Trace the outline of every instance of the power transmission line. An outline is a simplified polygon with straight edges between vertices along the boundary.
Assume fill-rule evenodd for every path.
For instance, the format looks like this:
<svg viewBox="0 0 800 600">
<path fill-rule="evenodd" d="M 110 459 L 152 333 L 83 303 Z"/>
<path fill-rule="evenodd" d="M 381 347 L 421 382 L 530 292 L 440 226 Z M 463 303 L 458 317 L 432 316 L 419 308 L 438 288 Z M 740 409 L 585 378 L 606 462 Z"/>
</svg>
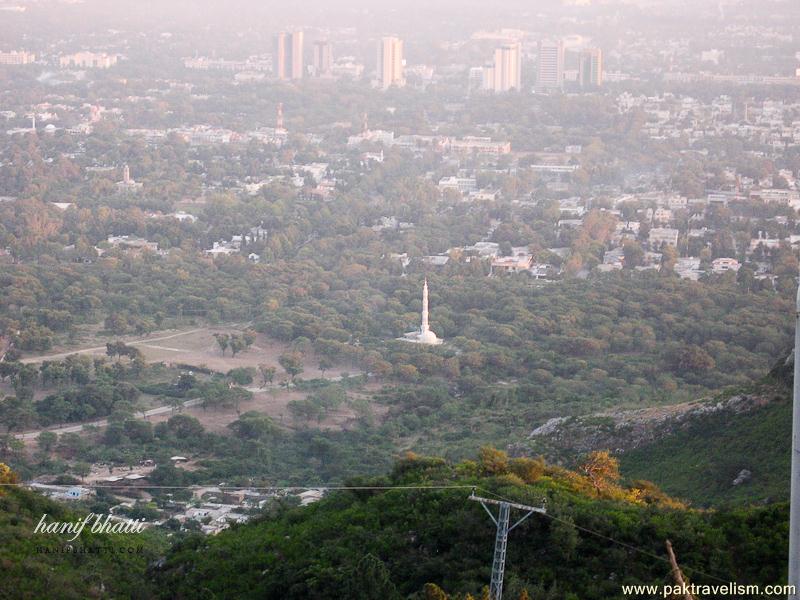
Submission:
<svg viewBox="0 0 800 600">
<path fill-rule="evenodd" d="M 669 559 L 658 555 L 652 552 L 618 540 L 604 534 L 579 525 L 569 520 L 560 518 L 550 513 L 542 513 L 549 519 L 563 523 L 583 532 L 600 538 L 630 550 L 671 565 Z M 683 569 L 690 571 L 702 576 L 724 583 L 730 583 L 733 579 L 730 578 L 726 579 L 701 571 L 698 569 L 684 566 Z M 487 490 L 480 490 L 508 502 L 514 501 Z"/>
</svg>

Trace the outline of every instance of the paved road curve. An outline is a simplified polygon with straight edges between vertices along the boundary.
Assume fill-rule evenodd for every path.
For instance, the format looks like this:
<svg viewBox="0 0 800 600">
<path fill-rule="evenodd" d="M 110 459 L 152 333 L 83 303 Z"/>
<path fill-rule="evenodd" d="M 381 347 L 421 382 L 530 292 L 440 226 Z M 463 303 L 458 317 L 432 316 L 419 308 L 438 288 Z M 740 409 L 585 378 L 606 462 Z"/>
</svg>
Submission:
<svg viewBox="0 0 800 600">
<path fill-rule="evenodd" d="M 44 429 L 18 434 L 14 437 L 21 440 L 35 439 L 42 431 L 50 431 L 57 434 L 70 433 L 76 433 L 82 431 L 85 427 L 92 426 L 102 427 L 108 424 L 107 418 L 95 421 L 51 429 L 46 428 Z M 165 405 L 145 411 L 146 417 L 167 413 L 174 410 L 172 406 Z M 183 403 L 183 408 L 188 408 L 199 405 L 202 399 L 192 399 Z M 141 415 L 141 413 L 136 414 Z"/>
<path fill-rule="evenodd" d="M 39 363 L 48 360 L 57 360 L 65 358 L 69 355 L 91 353 L 101 351 L 105 352 L 107 346 L 103 345 L 89 348 L 79 349 L 71 351 L 48 355 L 23 358 L 21 363 Z M 185 331 L 164 336 L 148 338 L 144 338 L 124 343 L 129 346 L 142 345 L 148 345 L 154 342 L 158 342 L 199 332 L 205 330 L 201 328 Z"/>
</svg>

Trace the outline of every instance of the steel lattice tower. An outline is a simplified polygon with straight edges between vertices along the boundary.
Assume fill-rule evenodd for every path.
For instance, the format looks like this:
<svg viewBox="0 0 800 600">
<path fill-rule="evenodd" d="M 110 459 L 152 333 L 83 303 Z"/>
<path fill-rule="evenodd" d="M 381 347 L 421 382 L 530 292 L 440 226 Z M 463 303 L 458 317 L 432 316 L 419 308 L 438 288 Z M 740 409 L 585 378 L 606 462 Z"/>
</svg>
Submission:
<svg viewBox="0 0 800 600">
<path fill-rule="evenodd" d="M 495 524 L 497 528 L 489 594 L 490 600 L 502 600 L 503 584 L 508 536 L 509 532 L 519 525 L 533 513 L 546 513 L 545 509 L 515 503 L 484 498 L 475 496 L 474 491 L 468 499 L 480 502 Z M 528 512 L 513 525 L 509 527 L 510 508 L 515 508 L 527 511 Z M 487 507 L 487 504 L 499 505 L 499 509 L 497 519 Z"/>
</svg>

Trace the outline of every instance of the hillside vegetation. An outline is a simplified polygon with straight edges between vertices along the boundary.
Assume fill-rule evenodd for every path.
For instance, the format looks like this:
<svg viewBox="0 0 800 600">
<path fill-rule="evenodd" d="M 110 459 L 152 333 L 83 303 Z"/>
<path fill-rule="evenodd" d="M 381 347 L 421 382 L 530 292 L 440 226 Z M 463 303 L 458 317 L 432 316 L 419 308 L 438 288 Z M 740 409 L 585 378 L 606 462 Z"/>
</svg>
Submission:
<svg viewBox="0 0 800 600">
<path fill-rule="evenodd" d="M 35 493 L 12 486 L 4 486 L 0 491 L 0 568 L 3 574 L 3 583 L 0 587 L 0 598 L 36 600 L 50 598 L 83 600 L 89 598 L 120 598 L 143 599 L 154 597 L 154 589 L 145 579 L 146 568 L 165 548 L 163 537 L 152 531 L 135 534 L 93 534 L 87 526 L 75 541 L 67 542 L 72 535 L 33 533 L 43 514 L 48 514 L 47 522 L 75 522 L 84 516 L 67 508 L 64 504 L 53 502 Z M 0 481 L 10 481 L 9 470 L 0 462 Z M 48 548 L 50 553 L 40 553 L 37 548 Z M 70 545 L 73 551 L 63 551 Z"/>
<path fill-rule="evenodd" d="M 620 457 L 623 472 L 629 477 L 654 479 L 666 492 L 691 501 L 694 506 L 714 506 L 788 500 L 792 417 L 791 399 L 783 395 L 767 406 L 745 414 L 722 412 L 696 418 L 688 429 L 681 430 L 650 445 L 624 453 Z"/>
<path fill-rule="evenodd" d="M 768 376 L 746 391 L 762 400 L 762 406 L 747 412 L 720 411 L 694 417 L 688 425 L 650 444 L 621 454 L 621 469 L 626 476 L 652 479 L 667 492 L 689 500 L 696 506 L 707 506 L 788 500 L 792 428 L 792 357 L 787 361 L 780 361 Z"/>
<path fill-rule="evenodd" d="M 719 583 L 715 578 L 743 583 L 776 583 L 784 580 L 788 511 L 784 504 L 721 513 L 689 510 L 645 482 L 621 485 L 614 460 L 605 453 L 594 453 L 574 473 L 530 459 L 509 459 L 501 452 L 484 448 L 478 462 L 449 463 L 441 459 L 406 456 L 387 477 L 352 482 L 362 486 L 404 486 L 461 485 L 465 488 L 431 489 L 355 490 L 337 492 L 307 508 L 278 508 L 270 516 L 210 538 L 191 538 L 174 547 L 155 579 L 162 598 L 196 598 L 200 588 L 207 598 L 372 599 L 445 597 L 429 583 L 438 586 L 453 598 L 477 597 L 489 580 L 495 526 L 477 502 L 469 501 L 470 486 L 476 486 L 478 495 L 508 498 L 535 506 L 546 502 L 547 516 L 533 515 L 511 533 L 508 551 L 506 598 L 518 598 L 526 591 L 534 598 L 585 600 L 622 597 L 621 584 L 669 582 L 670 567 L 665 561 L 664 540 L 671 539 L 685 573 L 696 583 Z"/>
</svg>

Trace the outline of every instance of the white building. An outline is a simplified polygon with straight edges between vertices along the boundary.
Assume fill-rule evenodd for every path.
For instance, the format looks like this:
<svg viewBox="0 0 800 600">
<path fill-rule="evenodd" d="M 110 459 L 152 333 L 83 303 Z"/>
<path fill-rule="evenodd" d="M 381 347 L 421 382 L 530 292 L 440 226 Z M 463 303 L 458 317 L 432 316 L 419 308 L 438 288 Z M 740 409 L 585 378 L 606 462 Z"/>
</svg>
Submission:
<svg viewBox="0 0 800 600">
<path fill-rule="evenodd" d="M 35 54 L 25 51 L 12 51 L 8 52 L 0 52 L 0 65 L 26 65 L 35 62 L 36 58 Z"/>
<path fill-rule="evenodd" d="M 310 504 L 318 501 L 322 499 L 324 495 L 324 490 L 318 489 L 311 489 L 302 492 L 298 494 L 300 501 L 301 506 L 306 506 Z"/>
<path fill-rule="evenodd" d="M 493 258 L 491 265 L 491 273 L 493 274 L 497 272 L 511 274 L 529 271 L 533 263 L 533 257 L 529 254 L 500 257 Z"/>
<path fill-rule="evenodd" d="M 454 189 L 463 194 L 468 194 L 477 190 L 477 183 L 475 177 L 460 177 L 452 176 L 450 177 L 443 177 L 438 184 L 439 190 L 442 192 L 447 189 Z"/>
<path fill-rule="evenodd" d="M 81 52 L 59 57 L 59 63 L 62 68 L 76 67 L 77 68 L 90 68 L 107 69 L 115 65 L 118 59 L 116 55 L 109 55 L 105 53 Z"/>
<path fill-rule="evenodd" d="M 652 228 L 649 232 L 648 241 L 652 247 L 659 247 L 664 244 L 677 247 L 679 231 L 677 229 L 669 228 Z"/>
<path fill-rule="evenodd" d="M 679 275 L 683 279 L 688 279 L 694 281 L 698 281 L 703 272 L 699 270 L 701 261 L 699 257 L 686 257 L 677 259 L 674 269 L 675 273 Z"/>
<path fill-rule="evenodd" d="M 713 260 L 711 264 L 713 273 L 718 274 L 730 271 L 737 272 L 741 266 L 737 259 L 724 257 L 726 258 L 718 258 Z"/>
<path fill-rule="evenodd" d="M 471 154 L 473 153 L 491 155 L 499 155 L 511 153 L 511 146 L 510 142 L 497 142 L 493 141 L 488 137 L 466 136 L 461 139 L 449 139 L 446 145 L 449 150 L 456 153 Z"/>
</svg>

